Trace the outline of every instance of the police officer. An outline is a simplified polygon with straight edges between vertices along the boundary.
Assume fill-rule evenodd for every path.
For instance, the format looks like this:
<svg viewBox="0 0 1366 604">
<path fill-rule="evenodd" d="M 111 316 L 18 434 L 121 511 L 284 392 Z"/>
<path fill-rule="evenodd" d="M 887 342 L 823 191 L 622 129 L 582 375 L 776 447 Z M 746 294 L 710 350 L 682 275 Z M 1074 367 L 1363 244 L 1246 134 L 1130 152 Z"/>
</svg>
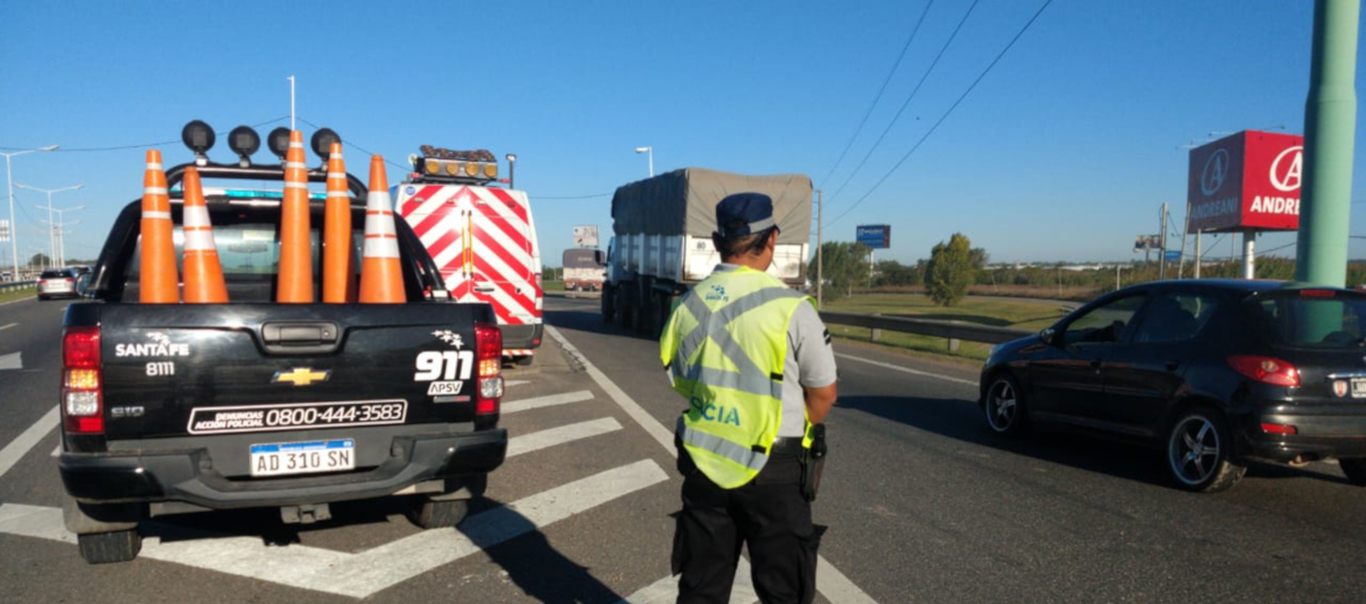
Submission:
<svg viewBox="0 0 1366 604">
<path fill-rule="evenodd" d="M 798 293 L 765 272 L 772 261 L 778 236 L 770 197 L 757 193 L 739 193 L 724 198 L 716 209 L 718 227 L 712 239 L 723 260 L 708 277 L 681 298 L 661 335 L 661 355 L 674 387 L 690 404 L 677 423 L 683 507 L 677 522 L 673 555 L 673 572 L 680 575 L 678 603 L 727 603 L 743 543 L 749 546 L 754 587 L 764 604 L 813 602 L 818 538 L 812 523 L 810 503 L 802 489 L 803 471 L 813 438 L 836 399 L 836 369 L 829 336 L 809 296 Z"/>
</svg>

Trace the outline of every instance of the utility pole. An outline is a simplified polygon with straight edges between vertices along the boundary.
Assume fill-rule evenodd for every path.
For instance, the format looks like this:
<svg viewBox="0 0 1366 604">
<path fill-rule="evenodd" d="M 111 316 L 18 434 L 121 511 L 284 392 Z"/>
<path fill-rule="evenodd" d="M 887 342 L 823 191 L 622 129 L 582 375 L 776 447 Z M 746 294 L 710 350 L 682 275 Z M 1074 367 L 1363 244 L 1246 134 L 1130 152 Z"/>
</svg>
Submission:
<svg viewBox="0 0 1366 604">
<path fill-rule="evenodd" d="M 1159 266 L 1159 280 L 1165 280 L 1167 237 L 1167 226 L 1168 204 L 1164 202 L 1162 205 L 1161 216 L 1160 243 Z"/>
<path fill-rule="evenodd" d="M 1255 249 L 1256 231 L 1247 228 L 1244 233 L 1243 256 L 1243 278 L 1250 280 L 1255 278 Z M 1344 269 L 1345 267 L 1345 258 L 1344 260 Z"/>
<path fill-rule="evenodd" d="M 1193 270 L 1193 277 L 1198 280 L 1201 276 L 1201 246 L 1202 230 L 1197 229 L 1195 237 L 1194 263 Z"/>
<path fill-rule="evenodd" d="M 817 189 L 818 218 L 817 227 L 817 310 L 823 308 L 823 209 L 823 193 L 822 189 Z"/>
<path fill-rule="evenodd" d="M 1185 225 L 1183 228 L 1183 232 L 1179 259 L 1177 280 L 1183 278 L 1184 273 L 1185 255 L 1185 247 L 1189 232 L 1189 220 L 1191 209 L 1191 203 L 1188 199 L 1185 216 L 1186 218 Z"/>
<path fill-rule="evenodd" d="M 1315 4 L 1310 81 L 1305 113 L 1302 200 L 1297 247 L 1296 281 L 1343 288 L 1346 283 L 1346 271 L 1357 102 L 1355 80 L 1360 0 L 1317 0 Z M 1331 325 L 1326 321 L 1321 327 L 1331 332 Z"/>
</svg>

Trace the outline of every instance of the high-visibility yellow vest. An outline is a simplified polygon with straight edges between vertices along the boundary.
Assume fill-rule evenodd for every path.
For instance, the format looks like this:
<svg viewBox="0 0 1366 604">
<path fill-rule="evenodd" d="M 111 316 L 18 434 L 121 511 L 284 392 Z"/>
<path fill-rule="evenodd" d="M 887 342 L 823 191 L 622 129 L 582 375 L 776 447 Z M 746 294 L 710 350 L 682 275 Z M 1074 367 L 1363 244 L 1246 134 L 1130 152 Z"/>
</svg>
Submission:
<svg viewBox="0 0 1366 604">
<path fill-rule="evenodd" d="M 789 323 L 799 304 L 814 301 L 764 272 L 742 266 L 734 271 L 714 273 L 685 294 L 670 316 L 661 336 L 661 359 L 671 375 L 674 389 L 689 401 L 689 408 L 679 419 L 677 432 L 697 468 L 722 488 L 732 489 L 750 482 L 766 464 L 782 418 L 782 384 Z M 809 446 L 810 422 L 803 443 Z"/>
</svg>

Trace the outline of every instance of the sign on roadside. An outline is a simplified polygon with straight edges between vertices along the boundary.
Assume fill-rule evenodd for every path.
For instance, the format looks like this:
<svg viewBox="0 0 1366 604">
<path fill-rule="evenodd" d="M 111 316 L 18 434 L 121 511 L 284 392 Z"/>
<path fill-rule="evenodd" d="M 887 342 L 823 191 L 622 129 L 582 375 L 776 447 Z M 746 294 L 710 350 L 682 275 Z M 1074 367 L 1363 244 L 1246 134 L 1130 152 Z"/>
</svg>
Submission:
<svg viewBox="0 0 1366 604">
<path fill-rule="evenodd" d="M 573 227 L 573 239 L 575 247 L 595 248 L 599 245 L 598 234 L 598 227 L 595 225 L 581 225 Z"/>
<path fill-rule="evenodd" d="M 1303 169 L 1303 136 L 1246 130 L 1192 149 L 1189 158 L 1188 201 L 1191 205 L 1188 229 L 1212 232 L 1250 229 L 1267 230 L 1294 230 L 1298 228 L 1301 181 Z"/>
<path fill-rule="evenodd" d="M 890 225 L 862 225 L 856 227 L 856 242 L 872 249 L 887 249 L 890 244 Z"/>
</svg>

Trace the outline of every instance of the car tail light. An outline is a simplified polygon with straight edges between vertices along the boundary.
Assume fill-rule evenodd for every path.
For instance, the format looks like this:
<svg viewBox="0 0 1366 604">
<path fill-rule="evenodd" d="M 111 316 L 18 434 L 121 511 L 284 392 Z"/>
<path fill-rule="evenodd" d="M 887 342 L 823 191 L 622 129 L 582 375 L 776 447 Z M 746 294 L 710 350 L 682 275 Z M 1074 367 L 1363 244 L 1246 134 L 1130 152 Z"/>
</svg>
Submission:
<svg viewBox="0 0 1366 604">
<path fill-rule="evenodd" d="M 1324 289 L 1302 289 L 1299 293 L 1302 298 L 1332 298 L 1336 297 L 1336 291 Z"/>
<path fill-rule="evenodd" d="M 1293 425 L 1286 424 L 1264 423 L 1266 422 L 1260 424 L 1261 429 L 1265 432 L 1271 434 L 1287 434 L 1292 435 L 1297 434 L 1297 428 Z"/>
<path fill-rule="evenodd" d="M 476 355 L 478 371 L 478 388 L 475 396 L 476 404 L 476 415 L 498 414 L 500 405 L 500 400 L 504 393 L 504 383 L 501 374 L 502 352 L 502 332 L 496 325 L 487 323 L 477 323 L 475 327 L 476 343 Z"/>
<path fill-rule="evenodd" d="M 63 358 L 62 413 L 65 430 L 70 433 L 95 434 L 104 432 L 100 346 L 100 327 L 67 327 L 63 337 Z"/>
<path fill-rule="evenodd" d="M 1237 372 L 1255 381 L 1272 385 L 1292 387 L 1298 387 L 1300 383 L 1300 375 L 1298 369 L 1293 365 L 1283 360 L 1271 357 L 1248 355 L 1236 355 L 1228 358 L 1227 362 Z"/>
</svg>

